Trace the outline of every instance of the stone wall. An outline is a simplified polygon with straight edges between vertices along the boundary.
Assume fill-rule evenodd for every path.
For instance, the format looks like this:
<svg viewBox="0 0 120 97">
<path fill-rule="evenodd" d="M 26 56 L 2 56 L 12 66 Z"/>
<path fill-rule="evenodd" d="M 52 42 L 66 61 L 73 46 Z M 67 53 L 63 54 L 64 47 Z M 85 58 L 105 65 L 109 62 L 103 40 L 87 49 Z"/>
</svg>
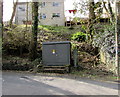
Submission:
<svg viewBox="0 0 120 97">
<path fill-rule="evenodd" d="M 104 50 L 106 49 L 101 49 L 100 52 L 100 56 L 101 62 L 103 62 L 106 66 L 107 69 L 112 72 L 116 74 L 117 72 L 117 68 L 115 63 L 116 61 L 115 62 L 116 58 L 115 60 L 115 54 L 113 54 L 115 53 L 111 54 L 107 51 Z"/>
<path fill-rule="evenodd" d="M 116 53 L 115 40 L 115 26 L 113 26 L 115 25 L 111 26 L 105 29 L 104 32 L 102 32 L 98 34 L 95 36 L 94 35 L 93 45 L 94 47 L 98 47 L 99 49 L 101 62 L 105 64 L 107 69 L 112 72 L 116 73 L 117 69 L 116 62 L 116 55 L 115 57 Z"/>
</svg>

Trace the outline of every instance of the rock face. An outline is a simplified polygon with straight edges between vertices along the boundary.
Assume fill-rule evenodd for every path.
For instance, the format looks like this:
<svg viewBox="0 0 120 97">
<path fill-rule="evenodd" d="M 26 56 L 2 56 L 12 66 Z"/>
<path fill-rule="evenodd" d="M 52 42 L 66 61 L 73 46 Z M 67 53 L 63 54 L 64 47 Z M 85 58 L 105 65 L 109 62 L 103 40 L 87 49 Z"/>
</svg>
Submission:
<svg viewBox="0 0 120 97">
<path fill-rule="evenodd" d="M 116 55 L 115 40 L 115 27 L 113 26 L 110 27 L 104 30 L 104 32 L 98 33 L 95 37 L 94 35 L 93 46 L 98 47 L 100 52 L 100 56 L 101 62 L 102 62 L 106 65 L 107 69 L 115 73 L 116 73 L 117 69 L 116 63 L 115 65 L 116 60 L 115 53 Z"/>
</svg>

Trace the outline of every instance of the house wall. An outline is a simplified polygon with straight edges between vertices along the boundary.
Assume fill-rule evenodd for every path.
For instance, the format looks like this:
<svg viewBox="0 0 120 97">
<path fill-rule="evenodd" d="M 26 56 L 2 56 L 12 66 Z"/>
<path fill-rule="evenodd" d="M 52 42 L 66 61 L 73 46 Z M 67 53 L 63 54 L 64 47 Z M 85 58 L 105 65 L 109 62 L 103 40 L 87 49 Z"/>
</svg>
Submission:
<svg viewBox="0 0 120 97">
<path fill-rule="evenodd" d="M 39 24 L 44 25 L 53 25 L 64 26 L 65 22 L 64 7 L 64 0 L 40 0 L 40 2 L 45 2 L 45 6 L 41 8 L 41 7 L 39 3 L 39 9 L 38 11 L 39 15 L 38 19 L 39 17 Z M 27 7 L 25 2 L 23 3 L 19 3 L 17 7 L 15 21 L 16 24 L 23 24 L 23 21 L 27 20 L 26 19 L 26 9 Z M 32 13 L 31 15 L 32 11 L 31 5 L 29 2 L 29 6 L 28 9 L 29 13 L 28 17 L 29 16 L 28 20 L 32 20 Z M 52 17 L 53 13 L 60 13 L 60 17 L 54 17 L 54 18 Z M 40 13 L 43 14 L 47 15 L 46 16 L 46 18 L 42 19 L 40 17 Z M 59 2 L 59 6 L 53 6 L 53 2 Z M 18 8 L 20 7 L 25 9 L 25 11 L 20 11 L 22 10 Z"/>
<path fill-rule="evenodd" d="M 27 3 L 25 2 L 22 3 L 21 1 L 17 6 L 15 19 L 15 23 L 18 24 L 22 24 L 24 23 L 22 22 L 27 20 L 27 16 L 26 18 L 27 14 L 27 10 L 26 12 L 27 8 Z M 28 3 L 28 22 L 30 20 L 31 22 L 32 18 L 32 14 L 31 12 L 32 10 L 31 5 L 32 4 Z"/>
<path fill-rule="evenodd" d="M 45 7 L 41 8 L 39 6 L 40 11 L 39 9 L 39 13 L 45 13 L 46 15 L 46 19 L 40 19 L 40 24 L 49 25 L 64 25 L 65 23 L 64 7 L 64 0 L 59 1 L 61 0 L 49 0 L 51 1 L 47 0 L 42 0 L 43 2 L 47 2 L 46 3 Z M 60 13 L 60 17 L 52 17 L 53 13 Z M 59 2 L 59 5 L 57 6 L 53 6 L 53 2 Z"/>
</svg>

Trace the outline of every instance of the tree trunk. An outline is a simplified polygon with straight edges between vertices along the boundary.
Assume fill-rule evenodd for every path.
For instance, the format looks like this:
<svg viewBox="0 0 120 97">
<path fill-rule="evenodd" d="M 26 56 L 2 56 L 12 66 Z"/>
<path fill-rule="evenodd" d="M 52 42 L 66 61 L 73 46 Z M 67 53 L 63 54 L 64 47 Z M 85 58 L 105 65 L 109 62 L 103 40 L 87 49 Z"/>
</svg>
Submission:
<svg viewBox="0 0 120 97">
<path fill-rule="evenodd" d="M 110 16 L 111 23 L 112 22 L 116 21 L 115 20 L 114 14 L 111 6 L 110 0 L 108 0 L 108 8 Z"/>
<path fill-rule="evenodd" d="M 110 21 L 113 22 L 115 21 L 115 16 L 113 12 L 113 10 L 111 6 L 110 0 L 108 0 L 108 9 L 106 6 L 106 2 L 103 0 L 102 0 L 103 4 L 103 6 L 105 9 L 108 15 L 109 17 L 110 15 Z"/>
<path fill-rule="evenodd" d="M 109 12 L 106 6 L 106 2 L 103 0 L 102 0 L 103 6 L 104 7 L 106 11 L 108 16 L 109 16 Z"/>
<path fill-rule="evenodd" d="M 120 2 L 116 2 L 116 32 L 115 30 L 116 34 L 115 32 L 116 38 L 116 65 L 117 71 L 116 72 L 118 75 L 118 77 L 120 73 L 119 69 L 120 71 L 120 60 L 119 62 L 120 58 Z"/>
<path fill-rule="evenodd" d="M 16 0 L 16 1 L 13 6 L 13 10 L 11 18 L 9 24 L 10 27 L 12 27 L 12 23 L 16 12 L 16 8 L 18 3 L 18 0 Z"/>
<path fill-rule="evenodd" d="M 33 13 L 32 17 L 33 15 L 32 20 L 33 18 L 32 25 L 32 36 L 30 46 L 30 59 L 33 60 L 37 58 L 37 39 L 38 25 L 38 2 L 33 2 L 32 7 L 32 15 Z"/>
<path fill-rule="evenodd" d="M 26 12 L 26 31 L 27 31 L 28 19 L 28 2 L 27 0 Z"/>
<path fill-rule="evenodd" d="M 95 16 L 94 7 L 95 5 L 94 0 L 89 0 L 89 17 L 94 23 L 94 19 L 97 18 Z"/>
<path fill-rule="evenodd" d="M 89 0 L 89 17 L 88 28 L 88 32 L 90 35 L 90 41 L 93 37 L 93 25 L 96 21 L 95 22 L 96 17 L 95 16 L 94 7 L 95 5 L 94 0 Z"/>
</svg>

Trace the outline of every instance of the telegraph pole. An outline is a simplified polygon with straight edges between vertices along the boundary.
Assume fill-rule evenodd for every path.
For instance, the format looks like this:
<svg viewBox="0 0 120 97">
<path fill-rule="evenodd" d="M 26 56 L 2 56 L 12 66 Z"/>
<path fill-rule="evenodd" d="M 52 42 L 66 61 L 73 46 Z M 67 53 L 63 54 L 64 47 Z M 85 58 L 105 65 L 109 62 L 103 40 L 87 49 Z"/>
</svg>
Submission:
<svg viewBox="0 0 120 97">
<path fill-rule="evenodd" d="M 0 78 L 2 78 L 2 40 L 3 26 L 3 2 L 4 1 L 0 0 Z M 0 82 L 0 96 L 2 96 L 2 82 Z"/>
<path fill-rule="evenodd" d="M 2 39 L 2 33 L 3 31 L 2 31 L 2 27 L 3 27 L 3 1 L 2 0 L 0 0 L 0 42 L 1 42 L 1 39 Z M 0 47 L 2 46 L 0 45 Z M 1 54 L 1 51 L 0 54 Z M 0 43 L 0 44 L 2 44 Z M 1 49 L 0 49 L 1 50 Z M 1 57 L 1 56 L 0 57 Z"/>
<path fill-rule="evenodd" d="M 3 20 L 3 2 L 4 1 L 0 0 L 0 37 L 2 37 L 2 32 Z"/>
<path fill-rule="evenodd" d="M 29 0 L 27 0 L 26 5 L 27 3 L 26 8 L 26 31 L 27 31 L 28 19 L 28 3 L 29 5 L 28 1 Z"/>
<path fill-rule="evenodd" d="M 120 58 L 120 1 L 118 0 L 116 0 L 116 25 L 115 30 L 116 44 L 116 63 L 117 71 L 118 79 L 119 81 L 120 67 L 120 60 L 119 62 Z"/>
</svg>

